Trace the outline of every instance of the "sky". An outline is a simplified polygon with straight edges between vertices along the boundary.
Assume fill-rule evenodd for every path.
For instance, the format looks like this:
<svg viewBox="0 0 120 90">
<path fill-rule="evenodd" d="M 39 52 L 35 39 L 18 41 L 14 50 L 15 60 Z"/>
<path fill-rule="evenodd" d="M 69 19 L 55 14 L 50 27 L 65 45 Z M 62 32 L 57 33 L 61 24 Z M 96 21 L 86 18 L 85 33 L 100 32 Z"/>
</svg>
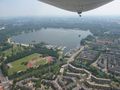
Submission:
<svg viewBox="0 0 120 90">
<path fill-rule="evenodd" d="M 65 10 L 60 9 L 50 5 L 46 4 L 43 3 L 38 1 L 39 0 L 0 0 L 0 17 L 12 17 L 16 16 L 14 17 L 19 16 L 75 16 L 76 14 L 77 13 L 67 11 Z M 117 15 L 117 16 L 119 15 L 120 17 L 120 0 L 116 0 L 112 2 L 99 8 L 86 12 L 85 12 L 82 14 L 86 16 L 93 15 Z"/>
</svg>

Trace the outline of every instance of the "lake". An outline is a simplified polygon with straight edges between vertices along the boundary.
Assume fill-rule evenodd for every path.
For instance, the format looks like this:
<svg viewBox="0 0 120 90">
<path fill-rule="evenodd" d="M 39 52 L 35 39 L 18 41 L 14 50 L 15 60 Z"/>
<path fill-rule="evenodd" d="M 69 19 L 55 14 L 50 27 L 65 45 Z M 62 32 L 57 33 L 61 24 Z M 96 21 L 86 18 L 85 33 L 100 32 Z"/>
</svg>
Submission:
<svg viewBox="0 0 120 90">
<path fill-rule="evenodd" d="M 59 46 L 64 46 L 66 47 L 65 51 L 70 51 L 68 50 L 73 49 L 80 46 L 80 41 L 85 38 L 89 35 L 93 34 L 88 30 L 89 31 L 84 31 L 77 29 L 73 29 L 75 30 L 71 29 L 55 28 L 46 28 L 48 29 L 43 28 L 43 29 L 36 31 L 35 31 L 28 33 L 23 33 L 19 35 L 15 36 L 12 37 L 12 41 L 14 41 L 18 43 L 22 43 L 29 44 L 33 43 L 34 40 L 36 43 L 43 42 L 47 43 L 47 44 Z"/>
</svg>

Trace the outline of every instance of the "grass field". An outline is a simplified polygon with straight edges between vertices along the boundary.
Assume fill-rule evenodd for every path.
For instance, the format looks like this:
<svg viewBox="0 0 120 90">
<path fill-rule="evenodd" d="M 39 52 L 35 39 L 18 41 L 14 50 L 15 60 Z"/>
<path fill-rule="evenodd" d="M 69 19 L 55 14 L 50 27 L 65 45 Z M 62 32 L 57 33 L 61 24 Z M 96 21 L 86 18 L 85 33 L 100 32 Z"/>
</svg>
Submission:
<svg viewBox="0 0 120 90">
<path fill-rule="evenodd" d="M 2 52 L 6 55 L 4 56 L 11 56 L 13 52 L 13 54 L 15 54 L 24 50 L 24 48 L 22 46 L 14 45 L 13 48 L 11 48 L 7 50 L 6 50 Z"/>
<path fill-rule="evenodd" d="M 35 58 L 37 58 L 36 61 L 36 63 L 34 64 L 39 65 L 43 65 L 47 63 L 47 61 L 41 57 L 40 58 L 40 54 L 36 53 L 31 55 L 30 55 L 20 59 L 13 62 L 9 63 L 11 67 L 8 69 L 8 76 L 13 74 L 17 72 L 24 71 L 26 71 L 28 67 L 26 67 L 28 66 L 23 63 L 28 63 L 30 61 Z"/>
</svg>

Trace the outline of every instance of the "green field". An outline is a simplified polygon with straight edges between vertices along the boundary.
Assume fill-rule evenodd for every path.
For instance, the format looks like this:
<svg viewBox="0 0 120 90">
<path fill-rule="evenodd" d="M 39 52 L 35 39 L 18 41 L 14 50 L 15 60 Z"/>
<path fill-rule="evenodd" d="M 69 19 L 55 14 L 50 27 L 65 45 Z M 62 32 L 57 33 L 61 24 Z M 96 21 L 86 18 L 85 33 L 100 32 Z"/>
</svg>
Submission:
<svg viewBox="0 0 120 90">
<path fill-rule="evenodd" d="M 10 55 L 15 54 L 19 52 L 24 51 L 24 47 L 16 45 L 14 45 L 13 48 L 11 48 L 7 50 L 6 50 L 2 52 L 6 55 L 4 56 L 12 56 Z"/>
<path fill-rule="evenodd" d="M 37 58 L 37 63 L 34 65 L 43 65 L 47 63 L 48 62 L 41 57 L 40 58 L 40 54 L 36 53 L 33 54 L 20 59 L 13 62 L 9 63 L 11 67 L 8 69 L 8 76 L 13 74 L 17 72 L 24 71 L 28 70 L 27 69 L 27 65 L 23 64 L 25 63 L 28 63 L 30 61 L 34 58 Z"/>
</svg>

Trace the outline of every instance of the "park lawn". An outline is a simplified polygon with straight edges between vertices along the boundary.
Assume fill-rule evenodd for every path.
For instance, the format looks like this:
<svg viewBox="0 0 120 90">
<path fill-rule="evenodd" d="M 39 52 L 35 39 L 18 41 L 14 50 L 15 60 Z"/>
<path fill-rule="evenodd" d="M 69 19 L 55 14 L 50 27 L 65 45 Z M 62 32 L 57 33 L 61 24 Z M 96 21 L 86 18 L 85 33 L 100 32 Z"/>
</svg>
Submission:
<svg viewBox="0 0 120 90">
<path fill-rule="evenodd" d="M 47 60 L 46 60 L 42 58 L 40 59 L 42 60 L 37 61 L 36 65 L 35 63 L 36 66 L 43 65 L 47 64 L 48 63 Z"/>
<path fill-rule="evenodd" d="M 38 63 L 39 65 L 43 65 L 47 63 L 45 59 L 44 61 L 42 57 L 38 57 L 41 55 L 37 53 L 33 53 L 35 54 L 30 55 L 15 61 L 10 63 L 11 65 L 11 66 L 8 70 L 8 76 L 9 76 L 17 72 L 24 71 L 28 70 L 27 69 L 27 65 L 23 64 L 30 61 L 34 58 L 38 58 L 41 59 Z"/>
<path fill-rule="evenodd" d="M 6 55 L 4 56 L 11 56 L 12 55 L 12 51 L 13 49 L 13 54 L 15 54 L 24 50 L 24 48 L 22 46 L 14 45 L 13 48 L 11 48 L 7 50 L 6 50 L 2 52 Z"/>
</svg>

